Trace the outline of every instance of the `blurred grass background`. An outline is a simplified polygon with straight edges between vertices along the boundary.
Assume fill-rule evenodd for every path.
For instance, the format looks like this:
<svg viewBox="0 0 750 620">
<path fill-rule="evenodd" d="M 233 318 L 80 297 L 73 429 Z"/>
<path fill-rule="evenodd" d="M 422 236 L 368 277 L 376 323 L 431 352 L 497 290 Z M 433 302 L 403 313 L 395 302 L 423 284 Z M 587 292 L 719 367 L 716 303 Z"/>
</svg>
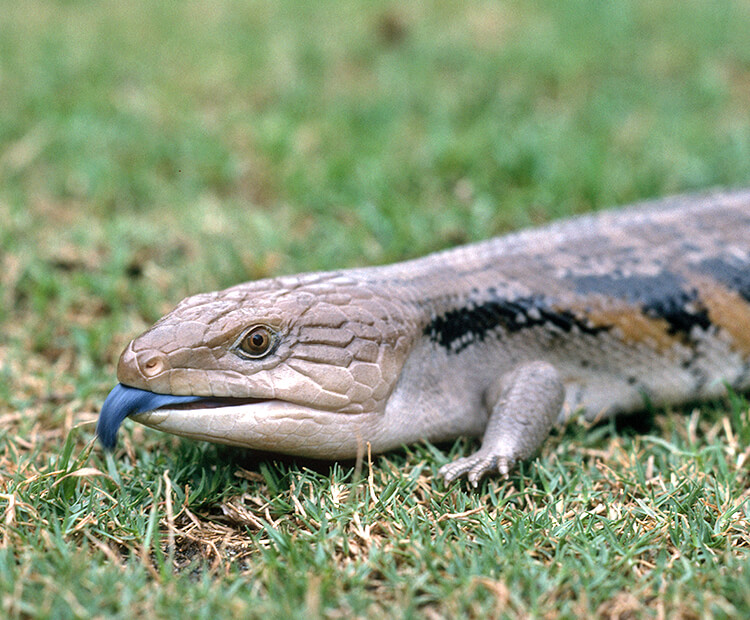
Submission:
<svg viewBox="0 0 750 620">
<path fill-rule="evenodd" d="M 0 511 L 0 602 L 7 617 L 166 616 L 439 616 L 636 614 L 743 615 L 750 610 L 747 546 L 747 406 L 741 401 L 706 409 L 703 418 L 657 416 L 658 432 L 676 445 L 623 436 L 610 429 L 572 429 L 509 482 L 488 481 L 477 494 L 458 486 L 445 491 L 431 476 L 445 458 L 427 445 L 377 459 L 369 486 L 352 477 L 351 468 L 259 460 L 225 448 L 192 444 L 128 426 L 116 463 L 88 450 L 97 411 L 114 379 L 114 365 L 123 345 L 186 295 L 269 275 L 391 262 L 575 213 L 672 193 L 749 183 L 750 170 L 750 3 L 737 1 L 551 1 L 300 2 L 0 1 Z M 650 495 L 663 465 L 663 503 Z M 576 521 L 589 508 L 597 526 Z"/>
</svg>

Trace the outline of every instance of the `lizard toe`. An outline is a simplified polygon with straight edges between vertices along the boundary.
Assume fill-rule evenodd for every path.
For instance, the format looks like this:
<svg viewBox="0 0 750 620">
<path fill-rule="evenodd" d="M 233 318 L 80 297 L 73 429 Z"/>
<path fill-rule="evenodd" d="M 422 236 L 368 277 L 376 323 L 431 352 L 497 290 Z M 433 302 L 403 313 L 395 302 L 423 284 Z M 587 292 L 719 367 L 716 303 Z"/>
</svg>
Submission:
<svg viewBox="0 0 750 620">
<path fill-rule="evenodd" d="M 493 455 L 480 456 L 476 455 L 477 457 L 467 476 L 469 483 L 475 488 L 477 487 L 479 482 L 483 476 L 494 469 L 497 457 Z"/>
<path fill-rule="evenodd" d="M 470 458 L 462 457 L 441 467 L 438 472 L 438 475 L 443 478 L 444 482 L 448 484 L 464 474 L 471 469 L 473 462 Z"/>
<path fill-rule="evenodd" d="M 438 473 L 447 484 L 460 477 L 466 475 L 468 481 L 472 486 L 476 488 L 481 478 L 495 470 L 499 472 L 502 476 L 507 476 L 514 463 L 515 459 L 507 456 L 479 451 L 468 457 L 462 457 L 441 467 Z"/>
</svg>

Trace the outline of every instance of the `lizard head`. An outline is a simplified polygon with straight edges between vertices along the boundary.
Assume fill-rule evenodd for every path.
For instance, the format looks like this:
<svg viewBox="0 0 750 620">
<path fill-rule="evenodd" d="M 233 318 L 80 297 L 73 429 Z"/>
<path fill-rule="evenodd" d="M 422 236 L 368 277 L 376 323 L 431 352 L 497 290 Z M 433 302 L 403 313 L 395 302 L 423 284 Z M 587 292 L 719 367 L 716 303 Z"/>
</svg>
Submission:
<svg viewBox="0 0 750 620">
<path fill-rule="evenodd" d="M 119 383 L 103 406 L 97 432 L 106 448 L 114 445 L 118 426 L 128 415 L 145 424 L 171 433 L 222 443 L 314 456 L 321 450 L 310 448 L 312 431 L 324 432 L 327 421 L 344 417 L 382 414 L 412 342 L 408 306 L 381 290 L 377 294 L 365 279 L 332 273 L 263 280 L 185 299 L 173 310 L 128 345 L 119 360 L 117 372 Z"/>
</svg>

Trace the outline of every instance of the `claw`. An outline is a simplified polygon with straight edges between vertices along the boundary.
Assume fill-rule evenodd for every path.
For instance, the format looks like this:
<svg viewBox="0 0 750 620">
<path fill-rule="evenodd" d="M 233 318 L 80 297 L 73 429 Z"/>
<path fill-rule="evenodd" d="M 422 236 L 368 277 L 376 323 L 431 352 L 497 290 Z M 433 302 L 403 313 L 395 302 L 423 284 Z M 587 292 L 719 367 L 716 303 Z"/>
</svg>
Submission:
<svg viewBox="0 0 750 620">
<path fill-rule="evenodd" d="M 499 473 L 503 476 L 508 476 L 509 473 L 515 461 L 506 457 L 497 457 L 497 469 Z"/>
</svg>

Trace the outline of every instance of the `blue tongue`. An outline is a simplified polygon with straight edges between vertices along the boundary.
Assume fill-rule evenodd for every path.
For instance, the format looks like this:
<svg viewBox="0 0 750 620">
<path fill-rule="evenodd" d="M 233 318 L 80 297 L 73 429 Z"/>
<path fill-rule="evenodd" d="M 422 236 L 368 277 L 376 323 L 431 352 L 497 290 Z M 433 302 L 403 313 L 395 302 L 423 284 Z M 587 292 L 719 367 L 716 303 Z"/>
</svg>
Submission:
<svg viewBox="0 0 750 620">
<path fill-rule="evenodd" d="M 198 396 L 179 396 L 160 394 L 126 386 L 118 383 L 109 394 L 102 407 L 97 425 L 96 433 L 101 443 L 105 449 L 110 450 L 114 448 L 116 444 L 118 430 L 125 418 L 131 415 L 152 410 L 167 405 L 193 402 L 205 398 Z"/>
</svg>

